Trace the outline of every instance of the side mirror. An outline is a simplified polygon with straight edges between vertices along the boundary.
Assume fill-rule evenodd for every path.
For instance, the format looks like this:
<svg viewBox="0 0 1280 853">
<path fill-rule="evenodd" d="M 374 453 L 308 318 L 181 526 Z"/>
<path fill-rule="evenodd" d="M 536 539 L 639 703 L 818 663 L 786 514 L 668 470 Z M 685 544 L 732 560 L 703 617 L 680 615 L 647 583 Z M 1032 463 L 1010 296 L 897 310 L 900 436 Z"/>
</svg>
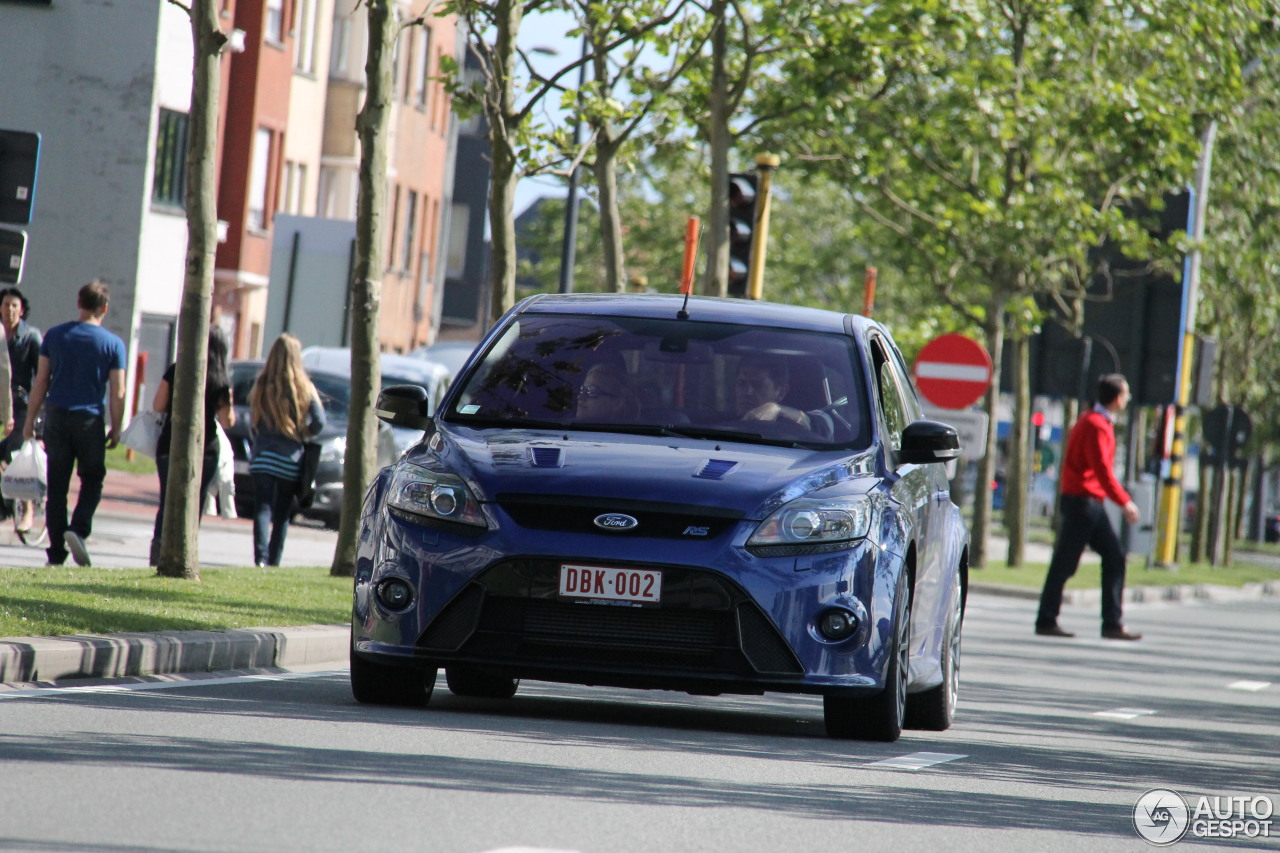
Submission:
<svg viewBox="0 0 1280 853">
<path fill-rule="evenodd" d="M 375 408 L 375 415 L 381 420 L 391 425 L 413 429 L 428 430 L 431 425 L 430 399 L 427 391 L 419 385 L 404 384 L 387 386 L 379 394 Z"/>
<path fill-rule="evenodd" d="M 902 463 L 923 464 L 948 461 L 958 458 L 960 451 L 960 444 L 957 430 L 950 425 L 935 421 L 922 420 L 911 423 L 903 430 L 901 448 L 897 454 L 897 460 Z"/>
</svg>

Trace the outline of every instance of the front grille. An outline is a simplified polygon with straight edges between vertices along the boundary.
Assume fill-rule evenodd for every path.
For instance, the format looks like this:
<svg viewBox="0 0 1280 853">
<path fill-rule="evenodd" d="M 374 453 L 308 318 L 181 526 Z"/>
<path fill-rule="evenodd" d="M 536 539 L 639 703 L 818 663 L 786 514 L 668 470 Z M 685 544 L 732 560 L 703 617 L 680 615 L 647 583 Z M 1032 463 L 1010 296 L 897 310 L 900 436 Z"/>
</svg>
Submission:
<svg viewBox="0 0 1280 853">
<path fill-rule="evenodd" d="M 461 592 L 433 621 L 417 643 L 424 653 L 528 669 L 742 680 L 764 677 L 792 677 L 804 674 L 802 666 L 770 620 L 737 584 L 713 573 L 689 568 L 661 566 L 664 577 L 661 605 L 638 607 L 575 603 L 558 598 L 559 561 L 522 559 L 507 561 L 490 568 Z"/>
<path fill-rule="evenodd" d="M 557 498 L 541 495 L 500 494 L 495 501 L 520 526 L 531 529 L 600 534 L 604 532 L 593 521 L 602 514 L 623 513 L 635 518 L 639 524 L 629 530 L 607 530 L 609 536 L 640 536 L 662 538 L 682 538 L 690 528 L 706 529 L 697 535 L 699 540 L 711 539 L 730 530 L 743 514 L 716 507 L 651 502 L 606 498 Z"/>
</svg>

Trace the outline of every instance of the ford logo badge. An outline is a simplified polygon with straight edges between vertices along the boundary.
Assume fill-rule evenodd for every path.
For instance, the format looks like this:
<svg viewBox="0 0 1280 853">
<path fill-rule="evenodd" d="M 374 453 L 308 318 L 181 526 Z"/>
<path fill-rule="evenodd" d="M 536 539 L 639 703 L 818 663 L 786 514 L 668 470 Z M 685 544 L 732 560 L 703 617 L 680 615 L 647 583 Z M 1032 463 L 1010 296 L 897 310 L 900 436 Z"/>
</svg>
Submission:
<svg viewBox="0 0 1280 853">
<path fill-rule="evenodd" d="M 625 514 L 617 513 L 607 513 L 597 516 L 594 520 L 594 524 L 598 527 L 608 530 L 629 530 L 637 527 L 639 522 L 633 517 Z"/>
</svg>

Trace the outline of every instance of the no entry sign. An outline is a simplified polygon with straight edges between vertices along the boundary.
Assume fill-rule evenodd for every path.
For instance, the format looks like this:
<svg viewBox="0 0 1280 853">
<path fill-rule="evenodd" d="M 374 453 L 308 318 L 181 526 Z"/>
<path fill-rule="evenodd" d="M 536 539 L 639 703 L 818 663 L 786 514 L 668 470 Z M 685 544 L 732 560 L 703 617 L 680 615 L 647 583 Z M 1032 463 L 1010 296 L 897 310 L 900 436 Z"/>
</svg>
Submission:
<svg viewBox="0 0 1280 853">
<path fill-rule="evenodd" d="M 964 409 L 980 400 L 989 386 L 992 372 L 992 361 L 984 347 L 976 341 L 961 334 L 953 333 L 939 336 L 928 343 L 920 352 L 915 365 L 915 380 L 920 393 L 931 403 L 944 409 Z"/>
</svg>

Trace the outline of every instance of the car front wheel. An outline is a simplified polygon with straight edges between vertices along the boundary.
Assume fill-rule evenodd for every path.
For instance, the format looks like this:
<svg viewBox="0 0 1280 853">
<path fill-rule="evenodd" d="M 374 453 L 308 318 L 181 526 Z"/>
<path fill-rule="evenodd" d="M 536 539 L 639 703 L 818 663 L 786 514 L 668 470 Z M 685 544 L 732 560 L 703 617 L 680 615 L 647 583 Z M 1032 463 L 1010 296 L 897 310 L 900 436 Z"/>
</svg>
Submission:
<svg viewBox="0 0 1280 853">
<path fill-rule="evenodd" d="M 824 696 L 824 719 L 828 735 L 833 738 L 893 742 L 900 737 L 905 721 L 909 667 L 910 609 L 909 594 L 904 573 L 899 580 L 895 596 L 895 612 L 889 662 L 886 668 L 883 691 L 869 697 Z"/>
<path fill-rule="evenodd" d="M 353 646 L 350 651 L 350 679 L 353 696 L 358 703 L 414 707 L 425 707 L 433 694 L 437 668 L 426 668 L 389 666 L 368 660 L 357 654 Z"/>
<path fill-rule="evenodd" d="M 907 711 L 907 728 L 940 731 L 948 729 L 952 724 L 957 706 L 961 652 L 961 636 L 963 616 L 963 594 L 958 589 L 948 617 L 941 653 L 942 684 L 909 697 Z"/>
</svg>

